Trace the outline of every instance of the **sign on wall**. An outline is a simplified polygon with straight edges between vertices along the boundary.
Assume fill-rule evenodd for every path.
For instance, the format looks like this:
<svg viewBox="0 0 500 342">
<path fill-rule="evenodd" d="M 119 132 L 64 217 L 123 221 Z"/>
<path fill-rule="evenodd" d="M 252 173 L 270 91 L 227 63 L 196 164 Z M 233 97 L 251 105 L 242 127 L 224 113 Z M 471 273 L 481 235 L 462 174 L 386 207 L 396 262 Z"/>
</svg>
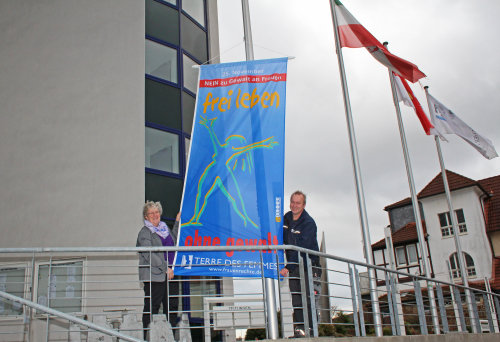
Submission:
<svg viewBox="0 0 500 342">
<path fill-rule="evenodd" d="M 287 58 L 200 66 L 200 74 L 190 154 L 181 209 L 181 226 L 178 238 L 178 246 L 245 246 L 282 244 L 282 218 L 284 163 L 284 134 L 286 91 L 286 78 Z M 282 253 L 274 251 L 262 252 L 263 267 L 259 251 L 225 251 L 221 252 L 177 252 L 175 273 L 181 275 L 231 276 L 246 277 L 260 276 L 263 268 L 265 277 L 277 277 L 278 260 L 282 261 Z"/>
</svg>

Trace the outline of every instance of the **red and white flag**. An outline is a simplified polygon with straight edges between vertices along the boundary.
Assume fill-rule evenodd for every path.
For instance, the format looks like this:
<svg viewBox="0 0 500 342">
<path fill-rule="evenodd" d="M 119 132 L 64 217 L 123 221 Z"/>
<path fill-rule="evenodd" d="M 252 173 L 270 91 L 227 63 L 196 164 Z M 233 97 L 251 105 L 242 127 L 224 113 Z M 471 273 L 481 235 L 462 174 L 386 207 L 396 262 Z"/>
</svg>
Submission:
<svg viewBox="0 0 500 342">
<path fill-rule="evenodd" d="M 417 116 L 420 121 L 423 128 L 427 135 L 431 135 L 430 134 L 442 136 L 434 127 L 425 113 L 418 100 L 413 93 L 411 89 L 406 80 L 397 75 L 393 73 L 396 87 L 396 90 L 399 102 L 403 102 L 406 106 L 414 108 Z"/>
<path fill-rule="evenodd" d="M 420 71 L 416 65 L 397 56 L 390 53 L 365 27 L 361 25 L 343 5 L 340 1 L 335 0 L 335 13 L 337 18 L 338 30 L 341 47 L 357 48 L 364 47 L 369 51 L 374 58 L 394 72 L 413 83 L 424 77 L 424 73 Z"/>
</svg>

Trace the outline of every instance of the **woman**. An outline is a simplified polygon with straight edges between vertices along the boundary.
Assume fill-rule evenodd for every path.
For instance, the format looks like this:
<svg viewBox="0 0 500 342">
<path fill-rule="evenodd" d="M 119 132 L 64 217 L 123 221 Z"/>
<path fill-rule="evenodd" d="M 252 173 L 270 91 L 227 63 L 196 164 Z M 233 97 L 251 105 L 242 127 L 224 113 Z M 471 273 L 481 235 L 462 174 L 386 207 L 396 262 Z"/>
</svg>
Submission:
<svg viewBox="0 0 500 342">
<path fill-rule="evenodd" d="M 171 267 L 173 264 L 175 252 L 139 252 L 139 279 L 144 282 L 144 290 L 145 296 L 144 301 L 143 318 L 144 338 L 146 338 L 147 332 L 147 328 L 151 320 L 151 314 L 158 314 L 160 306 L 163 303 L 163 312 L 167 317 L 172 326 L 175 326 L 177 319 L 177 314 L 172 312 L 178 310 L 178 304 L 179 284 L 175 276 Z M 144 225 L 138 235 L 136 247 L 159 246 L 175 246 L 178 232 L 180 213 L 177 214 L 176 221 L 172 230 L 165 223 L 161 221 L 162 207 L 160 202 L 147 201 L 143 207 L 143 211 Z"/>
</svg>

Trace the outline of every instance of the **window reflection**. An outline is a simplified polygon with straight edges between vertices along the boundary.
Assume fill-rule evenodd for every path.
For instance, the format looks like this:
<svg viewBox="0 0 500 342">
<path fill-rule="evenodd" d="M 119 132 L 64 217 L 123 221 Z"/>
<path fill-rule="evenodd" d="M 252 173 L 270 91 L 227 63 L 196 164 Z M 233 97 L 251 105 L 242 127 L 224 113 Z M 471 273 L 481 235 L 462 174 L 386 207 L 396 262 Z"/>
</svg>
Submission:
<svg viewBox="0 0 500 342">
<path fill-rule="evenodd" d="M 8 268 L 0 269 L 0 291 L 6 292 L 12 295 L 19 297 L 24 298 L 25 267 L 14 267 Z M 0 300 L 0 316 L 19 316 L 23 314 L 23 308 L 21 304 L 22 303 L 5 300 Z"/>
<path fill-rule="evenodd" d="M 186 137 L 185 138 L 185 154 L 186 166 L 188 162 L 189 161 L 190 145 L 190 139 Z"/>
<path fill-rule="evenodd" d="M 83 262 L 79 262 L 61 263 L 57 263 L 50 265 L 42 265 L 39 267 L 37 300 L 38 304 L 50 306 L 52 308 L 67 313 L 78 312 L 82 312 L 82 284 Z"/>
<path fill-rule="evenodd" d="M 197 86 L 199 68 L 193 68 L 194 65 L 198 65 L 198 63 L 197 63 L 190 58 L 185 55 L 183 55 L 183 61 L 184 87 L 196 94 L 197 90 Z"/>
<path fill-rule="evenodd" d="M 182 9 L 187 13 L 200 24 L 205 27 L 204 8 L 204 1 L 202 0 L 183 0 L 182 3 Z"/>
<path fill-rule="evenodd" d="M 178 135 L 151 128 L 146 126 L 146 136 L 145 167 L 173 173 L 179 173 L 179 145 Z"/>
<path fill-rule="evenodd" d="M 177 52 L 176 50 L 149 40 L 145 40 L 145 48 L 146 66 L 145 64 L 146 74 L 161 78 L 165 80 L 177 83 Z"/>
</svg>

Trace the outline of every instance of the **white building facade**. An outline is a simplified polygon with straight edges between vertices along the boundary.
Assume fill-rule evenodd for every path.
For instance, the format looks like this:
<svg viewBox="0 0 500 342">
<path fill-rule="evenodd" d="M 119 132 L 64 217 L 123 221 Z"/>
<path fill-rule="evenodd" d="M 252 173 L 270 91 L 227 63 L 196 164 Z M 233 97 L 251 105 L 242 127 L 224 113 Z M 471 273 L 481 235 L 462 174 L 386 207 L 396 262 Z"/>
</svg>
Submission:
<svg viewBox="0 0 500 342">
<path fill-rule="evenodd" d="M 453 208 L 459 225 L 459 242 L 465 258 L 467 276 L 469 284 L 484 287 L 485 278 L 494 290 L 500 290 L 500 270 L 498 270 L 499 256 L 494 247 L 497 243 L 499 229 L 498 214 L 500 201 L 497 197 L 500 184 L 500 176 L 476 181 L 447 170 L 447 175 L 451 191 Z M 425 236 L 425 246 L 429 256 L 430 276 L 439 280 L 461 282 L 461 276 L 457 260 L 455 240 L 442 180 L 439 173 L 418 195 Z M 397 269 L 412 274 L 423 275 L 423 265 L 419 242 L 417 235 L 411 200 L 408 198 L 385 207 L 389 215 L 394 257 Z M 383 239 L 372 245 L 375 264 L 389 267 L 390 259 L 385 240 Z M 379 272 L 378 276 L 379 286 L 384 284 L 383 275 Z M 407 278 L 399 280 L 403 282 L 411 280 Z"/>
</svg>

